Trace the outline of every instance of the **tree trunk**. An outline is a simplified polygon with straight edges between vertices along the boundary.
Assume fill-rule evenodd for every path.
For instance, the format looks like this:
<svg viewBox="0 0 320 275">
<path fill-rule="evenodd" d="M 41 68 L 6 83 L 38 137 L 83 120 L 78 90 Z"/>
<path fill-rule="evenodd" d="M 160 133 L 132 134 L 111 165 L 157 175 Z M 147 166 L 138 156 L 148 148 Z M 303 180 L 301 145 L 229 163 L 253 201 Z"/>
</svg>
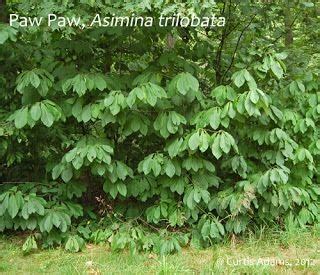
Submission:
<svg viewBox="0 0 320 275">
<path fill-rule="evenodd" d="M 293 34 L 293 28 L 292 30 L 293 24 L 293 20 L 290 5 L 290 1 L 286 0 L 287 1 L 284 1 L 285 6 L 284 7 L 284 14 L 285 30 L 286 34 L 285 35 L 285 44 L 286 46 L 290 46 L 293 42 L 294 37 Z"/>
<path fill-rule="evenodd" d="M 7 21 L 7 15 L 6 4 L 6 0 L 0 0 L 0 22 L 2 22 L 6 23 Z"/>
</svg>

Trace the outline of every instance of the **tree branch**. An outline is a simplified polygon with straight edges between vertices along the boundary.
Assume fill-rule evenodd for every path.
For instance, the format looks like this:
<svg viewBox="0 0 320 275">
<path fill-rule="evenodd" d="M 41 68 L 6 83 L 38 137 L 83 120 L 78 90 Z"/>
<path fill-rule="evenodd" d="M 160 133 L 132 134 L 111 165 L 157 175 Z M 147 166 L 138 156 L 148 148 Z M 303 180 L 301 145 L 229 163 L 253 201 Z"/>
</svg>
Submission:
<svg viewBox="0 0 320 275">
<path fill-rule="evenodd" d="M 247 25 L 245 26 L 241 32 L 239 37 L 238 38 L 236 46 L 234 51 L 233 54 L 230 64 L 227 69 L 223 75 L 221 79 L 222 80 L 224 79 L 226 75 L 232 67 L 233 64 L 235 59 L 236 54 L 240 44 L 242 38 L 245 32 L 249 27 L 255 18 L 257 14 L 255 14 L 251 19 Z"/>
</svg>

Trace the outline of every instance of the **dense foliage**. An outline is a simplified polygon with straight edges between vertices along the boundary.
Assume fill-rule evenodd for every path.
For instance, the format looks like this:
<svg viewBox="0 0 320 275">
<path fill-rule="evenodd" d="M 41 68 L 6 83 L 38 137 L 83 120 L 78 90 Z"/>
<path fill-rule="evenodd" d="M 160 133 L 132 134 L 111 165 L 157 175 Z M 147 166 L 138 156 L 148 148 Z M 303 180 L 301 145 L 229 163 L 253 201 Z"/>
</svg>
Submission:
<svg viewBox="0 0 320 275">
<path fill-rule="evenodd" d="M 320 117 L 319 68 L 320 55 L 319 40 L 319 1 L 250 1 L 246 0 L 214 1 L 155 1 L 83 1 L 31 1 L 1 1 L 0 46 L 0 153 L 1 161 L 0 180 L 0 231 L 23 230 L 31 233 L 24 246 L 26 252 L 37 247 L 37 239 L 41 239 L 44 247 L 63 243 L 69 251 L 79 251 L 85 241 L 110 242 L 112 249 L 153 250 L 163 253 L 179 250 L 181 245 L 207 246 L 231 234 L 237 234 L 258 226 L 271 224 L 305 226 L 319 221 L 320 186 L 319 179 L 320 132 L 317 126 Z M 7 22 L 9 12 L 27 16 L 45 16 L 49 13 L 77 16 L 86 24 L 95 13 L 123 15 L 137 14 L 156 18 L 161 14 L 207 15 L 215 13 L 226 17 L 226 27 L 220 28 L 100 27 L 82 28 L 51 26 L 29 27 L 9 26 Z"/>
</svg>

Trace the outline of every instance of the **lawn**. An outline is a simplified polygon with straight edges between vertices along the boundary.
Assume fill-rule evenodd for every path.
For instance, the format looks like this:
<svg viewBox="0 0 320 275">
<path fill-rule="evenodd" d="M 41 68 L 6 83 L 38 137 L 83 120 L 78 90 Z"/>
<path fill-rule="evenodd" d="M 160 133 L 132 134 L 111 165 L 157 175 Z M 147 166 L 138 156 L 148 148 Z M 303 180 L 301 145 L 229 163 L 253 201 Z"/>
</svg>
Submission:
<svg viewBox="0 0 320 275">
<path fill-rule="evenodd" d="M 320 269 L 320 226 L 307 230 L 293 230 L 289 232 L 260 230 L 259 234 L 253 235 L 249 234 L 241 239 L 232 238 L 209 249 L 199 250 L 188 248 L 177 254 L 166 256 L 160 256 L 153 254 L 141 254 L 131 255 L 127 252 L 114 253 L 104 245 L 95 245 L 89 244 L 83 252 L 74 254 L 66 252 L 61 248 L 49 250 L 38 250 L 29 255 L 23 255 L 21 248 L 23 237 L 16 237 L 2 236 L 0 240 L 0 273 L 9 274 L 106 274 L 114 273 L 127 274 L 177 274 L 181 273 L 188 274 L 279 274 L 317 274 Z"/>
</svg>

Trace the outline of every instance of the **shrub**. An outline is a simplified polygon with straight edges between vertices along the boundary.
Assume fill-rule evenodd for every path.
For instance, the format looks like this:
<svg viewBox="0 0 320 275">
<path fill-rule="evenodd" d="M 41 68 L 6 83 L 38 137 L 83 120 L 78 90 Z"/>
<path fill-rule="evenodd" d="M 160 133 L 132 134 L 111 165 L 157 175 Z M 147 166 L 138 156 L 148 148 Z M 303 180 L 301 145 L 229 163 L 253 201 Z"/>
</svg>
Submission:
<svg viewBox="0 0 320 275">
<path fill-rule="evenodd" d="M 138 28 L 133 31 L 129 28 L 90 28 L 83 30 L 71 28 L 60 29 L 42 27 L 35 30 L 7 26 L 3 24 L 0 28 L 0 59 L 6 60 L 6 67 L 0 69 L 1 103 L 0 153 L 2 161 L 0 207 L 0 230 L 27 230 L 33 232 L 23 248 L 27 253 L 36 247 L 35 240 L 41 237 L 45 246 L 62 243 L 71 251 L 80 251 L 85 240 L 97 242 L 106 241 L 116 250 L 130 247 L 132 251 L 153 249 L 161 253 L 172 253 L 190 241 L 192 245 L 204 247 L 222 239 L 227 235 L 243 233 L 249 226 L 277 223 L 281 225 L 289 218 L 298 226 L 305 226 L 319 221 L 318 157 L 320 152 L 319 131 L 316 126 L 320 115 L 318 71 L 310 67 L 303 68 L 297 73 L 286 68 L 287 55 L 280 46 L 265 44 L 265 35 L 258 35 L 256 46 L 244 39 L 245 46 L 230 53 L 232 47 L 224 44 L 226 57 L 216 56 L 212 53 L 224 54 L 209 40 L 221 38 L 208 29 L 204 35 L 197 29 Z M 81 5 L 70 12 L 87 16 L 100 5 L 81 0 Z M 26 9 L 29 15 L 36 15 L 48 3 L 41 3 L 33 10 Z M 21 11 L 32 4 L 11 4 L 12 11 Z M 254 22 L 270 35 L 276 35 L 256 18 Z M 60 11 L 68 11 L 72 6 L 72 1 L 65 1 Z M 230 42 L 240 41 L 242 35 L 233 31 Z M 147 13 L 149 8 L 139 6 L 136 11 Z M 250 6 L 250 10 L 264 7 L 260 3 Z M 153 15 L 157 15 L 162 8 L 155 5 Z M 237 17 L 245 16 L 244 11 L 237 10 Z M 211 62 L 215 57 L 218 63 L 214 66 Z M 181 7 L 172 5 L 177 12 Z M 275 10 L 272 18 L 278 17 Z M 122 4 L 129 9 L 130 4 Z"/>
</svg>

